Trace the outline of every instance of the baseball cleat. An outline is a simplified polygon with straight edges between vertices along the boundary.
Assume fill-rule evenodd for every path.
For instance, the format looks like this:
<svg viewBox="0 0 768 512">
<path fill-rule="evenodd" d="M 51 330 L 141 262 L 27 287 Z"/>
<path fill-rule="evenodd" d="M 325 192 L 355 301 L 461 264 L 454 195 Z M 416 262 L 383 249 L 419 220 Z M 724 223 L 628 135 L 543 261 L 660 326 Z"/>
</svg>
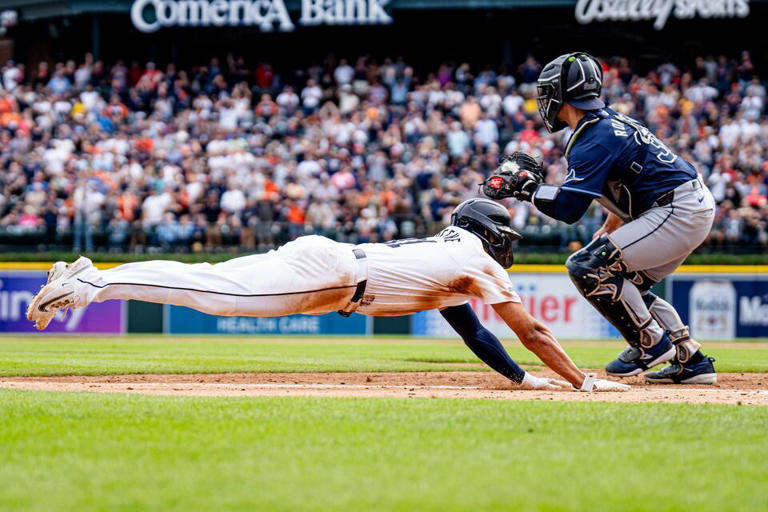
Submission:
<svg viewBox="0 0 768 512">
<path fill-rule="evenodd" d="M 82 256 L 70 265 L 56 263 L 48 273 L 48 280 L 29 305 L 27 309 L 27 318 L 35 323 L 37 330 L 44 330 L 49 324 L 59 310 L 77 306 L 74 293 L 75 277 L 94 267 L 91 260 Z"/>
<path fill-rule="evenodd" d="M 46 284 L 56 280 L 62 276 L 64 272 L 68 269 L 69 265 L 63 261 L 59 261 L 54 263 L 52 267 L 47 272 L 47 277 Z"/>
<path fill-rule="evenodd" d="M 675 357 L 676 353 L 674 345 L 669 340 L 665 334 L 660 341 L 652 347 L 646 349 L 644 348 L 628 346 L 625 350 L 621 352 L 617 358 L 606 365 L 605 370 L 610 375 L 620 377 L 627 377 L 639 374 L 654 366 L 670 361 Z"/>
<path fill-rule="evenodd" d="M 676 362 L 656 372 L 651 372 L 645 375 L 645 382 L 650 383 L 677 384 L 707 384 L 709 385 L 717 383 L 717 375 L 713 364 L 715 359 L 705 355 L 701 360 L 695 363 L 690 363 L 683 366 Z"/>
</svg>

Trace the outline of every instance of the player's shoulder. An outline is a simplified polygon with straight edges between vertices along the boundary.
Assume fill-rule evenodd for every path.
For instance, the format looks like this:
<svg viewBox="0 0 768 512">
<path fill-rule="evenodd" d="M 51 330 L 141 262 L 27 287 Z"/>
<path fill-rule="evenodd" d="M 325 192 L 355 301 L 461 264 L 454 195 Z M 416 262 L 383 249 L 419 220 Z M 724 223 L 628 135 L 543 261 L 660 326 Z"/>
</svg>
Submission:
<svg viewBox="0 0 768 512">
<path fill-rule="evenodd" d="M 618 120 L 616 112 L 607 108 L 595 111 L 588 112 L 571 135 L 566 147 L 566 154 L 568 158 L 590 157 L 593 152 L 609 151 L 618 144 L 623 144 L 629 134 L 626 125 Z"/>
<path fill-rule="evenodd" d="M 460 262 L 461 266 L 466 269 L 470 267 L 486 267 L 496 265 L 501 269 L 501 267 L 485 250 L 481 239 L 473 233 L 465 229 L 454 226 L 448 226 L 434 236 L 435 238 L 444 241 L 443 249 L 447 252 L 453 255 L 456 260 Z"/>
<path fill-rule="evenodd" d="M 465 229 L 455 226 L 448 226 L 432 237 L 450 247 L 463 247 L 482 250 L 482 242 L 475 234 Z"/>
</svg>

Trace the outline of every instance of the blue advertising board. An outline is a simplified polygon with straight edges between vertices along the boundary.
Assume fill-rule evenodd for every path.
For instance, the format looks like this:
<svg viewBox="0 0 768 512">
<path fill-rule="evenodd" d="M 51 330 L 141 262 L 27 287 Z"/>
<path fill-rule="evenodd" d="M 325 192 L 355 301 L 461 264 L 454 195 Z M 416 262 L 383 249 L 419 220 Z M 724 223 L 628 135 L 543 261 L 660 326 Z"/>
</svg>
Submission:
<svg viewBox="0 0 768 512">
<path fill-rule="evenodd" d="M 38 332 L 26 317 L 26 308 L 47 278 L 46 273 L 34 271 L 2 271 L 0 275 L 0 333 L 29 333 Z M 73 310 L 66 315 L 61 312 L 57 314 L 45 332 L 50 333 L 108 333 L 117 334 L 125 332 L 125 305 L 123 301 L 110 301 L 102 303 L 93 303 L 83 308 Z"/>
<path fill-rule="evenodd" d="M 262 335 L 266 334 L 285 335 L 364 335 L 369 334 L 370 319 L 362 315 L 354 314 L 347 318 L 335 313 L 320 315 L 292 315 L 276 317 L 219 316 L 202 313 L 192 309 L 180 306 L 167 306 L 165 333 L 170 334 L 247 334 Z"/>
<path fill-rule="evenodd" d="M 692 336 L 703 339 L 763 338 L 768 336 L 768 274 L 678 274 L 669 277 L 667 288 L 667 297 L 679 313 L 683 322 L 690 326 Z"/>
</svg>

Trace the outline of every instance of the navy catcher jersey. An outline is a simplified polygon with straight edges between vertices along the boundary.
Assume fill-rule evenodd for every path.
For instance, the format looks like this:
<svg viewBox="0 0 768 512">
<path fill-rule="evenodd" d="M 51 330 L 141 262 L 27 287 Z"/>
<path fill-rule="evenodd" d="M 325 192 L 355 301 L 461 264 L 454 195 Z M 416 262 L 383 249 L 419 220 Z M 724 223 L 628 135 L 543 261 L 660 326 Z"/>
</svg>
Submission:
<svg viewBox="0 0 768 512">
<path fill-rule="evenodd" d="M 600 202 L 626 220 L 635 218 L 649 208 L 663 194 L 697 177 L 697 172 L 692 165 L 674 153 L 642 124 L 609 108 L 605 108 L 597 111 L 588 112 L 580 122 L 568 142 L 566 152 L 568 171 L 561 189 L 601 198 Z"/>
</svg>

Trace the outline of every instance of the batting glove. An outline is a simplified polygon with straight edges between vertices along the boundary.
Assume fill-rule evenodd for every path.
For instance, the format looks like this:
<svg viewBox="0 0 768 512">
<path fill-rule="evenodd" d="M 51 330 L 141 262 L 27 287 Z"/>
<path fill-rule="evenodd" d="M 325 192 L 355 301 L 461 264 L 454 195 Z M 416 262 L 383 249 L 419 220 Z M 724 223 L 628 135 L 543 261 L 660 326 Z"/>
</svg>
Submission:
<svg viewBox="0 0 768 512">
<path fill-rule="evenodd" d="M 527 372 L 526 372 L 522 381 L 518 389 L 533 390 L 558 390 L 567 389 L 570 385 L 569 383 L 561 380 L 544 377 L 536 377 Z"/>
</svg>

